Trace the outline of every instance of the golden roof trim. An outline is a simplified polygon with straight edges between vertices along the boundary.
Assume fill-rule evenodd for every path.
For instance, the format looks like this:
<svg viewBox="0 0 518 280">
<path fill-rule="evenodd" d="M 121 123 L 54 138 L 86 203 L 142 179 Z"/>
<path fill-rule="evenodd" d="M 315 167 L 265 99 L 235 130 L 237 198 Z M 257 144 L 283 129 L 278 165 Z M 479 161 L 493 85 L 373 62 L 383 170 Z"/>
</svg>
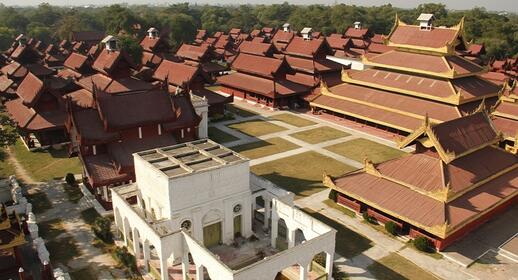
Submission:
<svg viewBox="0 0 518 280">
<path fill-rule="evenodd" d="M 358 80 L 352 77 L 346 72 L 342 72 L 341 81 L 352 84 L 361 85 L 378 89 L 388 91 L 399 93 L 409 96 L 418 97 L 423 98 L 429 100 L 433 100 L 442 102 L 454 105 L 460 105 L 461 97 L 457 91 L 452 87 L 452 95 L 445 97 L 439 97 L 429 94 L 416 91 L 410 90 L 389 86 L 382 85 L 377 83 Z M 452 83 L 448 81 L 450 84 Z"/>
</svg>

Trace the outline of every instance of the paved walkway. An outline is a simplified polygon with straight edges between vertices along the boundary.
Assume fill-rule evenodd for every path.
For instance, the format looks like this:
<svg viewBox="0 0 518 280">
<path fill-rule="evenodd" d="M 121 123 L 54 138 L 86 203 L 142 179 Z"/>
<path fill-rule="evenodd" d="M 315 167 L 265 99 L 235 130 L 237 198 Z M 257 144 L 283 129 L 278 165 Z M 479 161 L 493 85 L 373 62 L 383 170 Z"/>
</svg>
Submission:
<svg viewBox="0 0 518 280">
<path fill-rule="evenodd" d="M 36 215 L 36 219 L 38 223 L 59 218 L 63 221 L 63 226 L 67 234 L 73 237 L 80 252 L 80 256 L 68 262 L 66 266 L 60 265 L 65 271 L 72 271 L 90 267 L 91 271 L 97 275 L 98 279 L 125 279 L 126 275 L 124 271 L 117 268 L 118 265 L 110 255 L 104 253 L 99 249 L 93 246 L 94 236 L 89 225 L 85 224 L 80 214 L 81 208 L 79 203 L 75 204 L 69 201 L 64 191 L 61 181 L 54 181 L 47 183 L 36 182 L 16 158 L 13 152 L 8 148 L 7 150 L 9 158 L 8 159 L 14 165 L 17 178 L 27 185 L 27 192 L 30 194 L 37 192 L 44 192 L 49 200 L 52 204 L 52 208 Z M 50 257 L 52 262 L 52 254 Z"/>
<path fill-rule="evenodd" d="M 47 184 L 40 184 L 32 187 L 27 191 L 30 193 L 40 191 L 45 193 L 52 204 L 52 208 L 44 212 L 37 215 L 37 219 L 38 223 L 58 218 L 63 221 L 63 226 L 67 233 L 73 237 L 80 252 L 79 256 L 69 261 L 66 265 L 61 267 L 66 271 L 72 271 L 90 267 L 92 272 L 97 274 L 98 279 L 122 279 L 126 277 L 125 272 L 117 268 L 117 264 L 111 255 L 103 253 L 100 249 L 93 246 L 94 236 L 89 225 L 85 224 L 80 214 L 81 208 L 79 203 L 76 204 L 69 201 L 65 193 L 61 182 L 54 181 Z"/>
<path fill-rule="evenodd" d="M 329 121 L 319 119 L 305 114 L 296 113 L 288 111 L 274 111 L 252 105 L 246 102 L 237 102 L 238 106 L 258 114 L 250 117 L 244 117 L 234 114 L 235 119 L 216 123 L 211 123 L 210 126 L 216 128 L 239 139 L 223 144 L 230 148 L 240 145 L 276 138 L 280 138 L 300 146 L 298 148 L 268 156 L 256 159 L 250 161 L 250 165 L 252 166 L 288 157 L 309 151 L 313 151 L 334 159 L 355 168 L 362 168 L 364 164 L 348 158 L 325 149 L 326 147 L 345 142 L 359 138 L 364 138 L 393 148 L 397 148 L 394 142 L 380 137 L 369 135 L 351 128 L 341 126 Z M 326 126 L 331 127 L 350 134 L 349 136 L 330 140 L 315 144 L 311 144 L 292 137 L 291 134 Z M 262 120 L 285 128 L 285 130 L 256 137 L 245 134 L 237 130 L 228 127 L 228 125 L 253 120 Z M 270 119 L 277 114 L 289 114 L 315 122 L 315 124 L 303 127 L 294 126 L 278 120 Z M 409 152 L 414 149 L 406 147 L 405 151 Z"/>
</svg>

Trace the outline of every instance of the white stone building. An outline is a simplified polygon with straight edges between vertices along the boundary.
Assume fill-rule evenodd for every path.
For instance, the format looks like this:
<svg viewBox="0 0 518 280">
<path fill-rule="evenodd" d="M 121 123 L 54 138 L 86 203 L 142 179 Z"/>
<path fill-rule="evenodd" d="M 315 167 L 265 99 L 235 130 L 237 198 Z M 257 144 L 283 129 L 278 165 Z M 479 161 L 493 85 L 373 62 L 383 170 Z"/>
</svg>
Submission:
<svg viewBox="0 0 518 280">
<path fill-rule="evenodd" d="M 176 266 L 180 272 L 179 279 L 189 279 L 188 276 L 203 279 L 206 274 L 213 280 L 232 280 L 275 279 L 279 273 L 296 272 L 296 279 L 308 279 L 309 274 L 331 275 L 335 244 L 335 230 L 315 219 L 293 206 L 293 194 L 278 188 L 273 184 L 250 173 L 248 159 L 210 140 L 199 140 L 193 142 L 155 149 L 134 154 L 136 182 L 111 189 L 116 226 L 127 247 L 133 252 L 146 271 L 159 279 L 172 279 Z M 325 266 L 318 266 L 312 261 L 317 254 L 325 255 Z M 137 205 L 130 205 L 126 200 L 136 195 Z M 194 274 L 189 268 L 196 268 Z"/>
</svg>

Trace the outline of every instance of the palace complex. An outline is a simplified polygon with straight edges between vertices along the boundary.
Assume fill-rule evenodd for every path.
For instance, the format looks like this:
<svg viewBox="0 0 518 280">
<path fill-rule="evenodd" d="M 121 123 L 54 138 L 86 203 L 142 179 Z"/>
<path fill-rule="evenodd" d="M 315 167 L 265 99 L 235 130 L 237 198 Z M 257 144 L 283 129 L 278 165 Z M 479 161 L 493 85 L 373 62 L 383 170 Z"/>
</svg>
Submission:
<svg viewBox="0 0 518 280">
<path fill-rule="evenodd" d="M 326 112 L 384 128 L 400 133 L 409 134 L 419 127 L 426 115 L 434 122 L 441 122 L 456 119 L 472 112 L 483 103 L 487 107 L 494 105 L 498 97 L 503 91 L 503 87 L 480 76 L 487 72 L 487 68 L 479 65 L 457 54 L 458 50 L 469 49 L 469 44 L 465 42 L 463 20 L 455 27 L 433 27 L 433 14 L 422 19 L 420 26 L 408 25 L 397 19 L 392 31 L 385 39 L 387 46 L 395 49 L 379 54 L 367 54 L 362 56 L 363 70 L 343 70 L 342 75 L 342 84 L 331 86 L 322 83 L 321 90 L 309 98 L 312 110 Z"/>
</svg>

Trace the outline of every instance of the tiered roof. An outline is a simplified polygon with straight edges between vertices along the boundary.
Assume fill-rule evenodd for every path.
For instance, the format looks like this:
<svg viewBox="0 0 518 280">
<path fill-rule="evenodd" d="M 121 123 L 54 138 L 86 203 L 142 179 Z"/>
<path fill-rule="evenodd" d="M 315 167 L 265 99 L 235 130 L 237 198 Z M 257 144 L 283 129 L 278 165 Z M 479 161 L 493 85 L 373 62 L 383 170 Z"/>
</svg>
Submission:
<svg viewBox="0 0 518 280">
<path fill-rule="evenodd" d="M 426 231 L 431 234 L 444 239 L 451 235 L 470 222 L 480 217 L 495 207 L 513 199 L 518 195 L 518 157 L 492 145 L 500 140 L 501 135 L 495 129 L 488 115 L 484 112 L 478 112 L 461 118 L 439 124 L 432 124 L 428 119 L 416 130 L 400 142 L 401 148 L 416 142 L 420 148 L 415 153 L 375 165 L 366 159 L 364 169 L 349 173 L 337 178 L 325 177 L 325 184 L 341 193 L 365 203 L 396 218 Z"/>
<path fill-rule="evenodd" d="M 465 43 L 463 39 L 463 21 L 451 28 L 441 27 L 421 30 L 419 26 L 406 25 L 396 18 L 396 24 L 386 41 L 386 45 L 396 49 L 375 55 L 366 55 L 362 57 L 363 64 L 370 66 L 364 70 L 344 70 L 341 77 L 344 84 L 332 87 L 323 84 L 320 93 L 310 98 L 310 106 L 340 113 L 409 133 L 418 127 L 427 114 L 436 122 L 448 121 L 470 113 L 483 103 L 488 108 L 496 102 L 497 96 L 502 92 L 502 87 L 485 79 L 481 76 L 487 69 L 458 55 L 455 50 L 459 48 L 465 49 Z M 405 39 L 405 35 L 412 38 Z"/>
</svg>

